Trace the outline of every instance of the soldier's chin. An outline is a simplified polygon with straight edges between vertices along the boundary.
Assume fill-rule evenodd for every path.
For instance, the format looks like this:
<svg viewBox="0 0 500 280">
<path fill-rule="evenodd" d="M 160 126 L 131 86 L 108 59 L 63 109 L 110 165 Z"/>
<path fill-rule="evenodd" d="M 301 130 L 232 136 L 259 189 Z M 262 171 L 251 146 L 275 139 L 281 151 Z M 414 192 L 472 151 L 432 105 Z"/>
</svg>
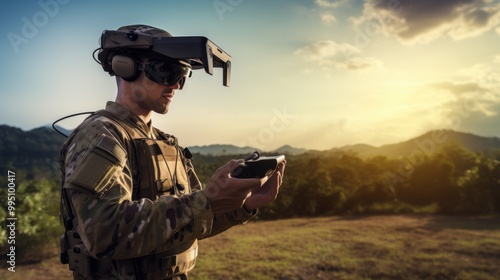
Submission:
<svg viewBox="0 0 500 280">
<path fill-rule="evenodd" d="M 160 114 L 166 114 L 169 110 L 169 108 L 168 103 L 165 107 L 157 108 L 155 108 L 154 112 Z"/>
</svg>

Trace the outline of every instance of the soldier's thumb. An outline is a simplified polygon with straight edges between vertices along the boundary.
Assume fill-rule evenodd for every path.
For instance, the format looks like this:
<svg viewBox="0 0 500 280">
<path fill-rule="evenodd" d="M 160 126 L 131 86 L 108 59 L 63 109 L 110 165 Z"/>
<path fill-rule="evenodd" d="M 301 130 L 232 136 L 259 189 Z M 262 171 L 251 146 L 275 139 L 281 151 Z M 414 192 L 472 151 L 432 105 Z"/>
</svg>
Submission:
<svg viewBox="0 0 500 280">
<path fill-rule="evenodd" d="M 245 162 L 241 159 L 237 160 L 232 160 L 229 162 L 224 166 L 224 170 L 228 173 L 230 173 L 235 169 L 242 163 Z"/>
</svg>

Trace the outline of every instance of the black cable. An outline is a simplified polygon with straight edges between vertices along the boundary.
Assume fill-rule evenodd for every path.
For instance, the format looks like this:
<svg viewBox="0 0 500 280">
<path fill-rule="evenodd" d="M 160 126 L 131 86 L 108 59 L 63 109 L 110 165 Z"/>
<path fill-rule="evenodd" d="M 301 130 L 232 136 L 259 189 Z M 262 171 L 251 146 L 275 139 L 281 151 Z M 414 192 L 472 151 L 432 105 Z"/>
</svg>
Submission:
<svg viewBox="0 0 500 280">
<path fill-rule="evenodd" d="M 96 60 L 95 54 L 96 52 L 102 50 L 102 48 L 97 48 L 97 49 L 93 51 L 92 56 L 95 61 L 99 64 L 102 65 L 100 61 L 97 59 Z"/>
<path fill-rule="evenodd" d="M 88 114 L 92 114 L 95 112 L 82 112 L 80 113 L 72 114 L 61 118 L 52 123 L 52 128 L 57 132 L 67 138 L 70 135 L 67 135 L 62 132 L 58 129 L 56 128 L 56 124 L 61 121 L 66 119 L 69 118 L 81 115 Z"/>
</svg>

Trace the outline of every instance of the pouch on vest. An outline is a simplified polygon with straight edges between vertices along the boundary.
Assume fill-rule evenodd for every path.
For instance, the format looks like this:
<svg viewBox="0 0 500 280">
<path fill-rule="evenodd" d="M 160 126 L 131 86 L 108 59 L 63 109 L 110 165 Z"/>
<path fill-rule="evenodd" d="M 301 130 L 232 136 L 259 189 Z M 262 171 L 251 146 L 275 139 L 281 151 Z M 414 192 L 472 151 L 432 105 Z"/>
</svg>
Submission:
<svg viewBox="0 0 500 280">
<path fill-rule="evenodd" d="M 186 172 L 183 154 L 177 145 L 173 145 L 172 141 L 146 138 L 134 139 L 137 156 L 137 162 L 139 171 L 139 197 L 148 198 L 154 200 L 160 195 L 166 193 L 179 195 L 191 192 Z"/>
</svg>

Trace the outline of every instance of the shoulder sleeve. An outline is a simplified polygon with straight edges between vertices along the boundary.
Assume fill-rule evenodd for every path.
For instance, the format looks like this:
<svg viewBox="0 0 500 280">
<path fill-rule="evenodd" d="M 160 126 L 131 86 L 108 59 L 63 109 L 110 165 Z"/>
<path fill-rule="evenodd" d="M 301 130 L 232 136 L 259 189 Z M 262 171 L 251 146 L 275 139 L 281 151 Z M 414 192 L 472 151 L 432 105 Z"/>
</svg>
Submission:
<svg viewBox="0 0 500 280">
<path fill-rule="evenodd" d="M 116 139 L 103 133 L 97 135 L 85 151 L 82 151 L 82 156 L 75 158 L 69 162 L 72 167 L 72 171 L 67 176 L 67 188 L 74 188 L 88 193 L 94 196 L 103 197 L 113 184 L 119 174 L 125 166 L 127 157 L 127 153 L 123 147 L 118 143 Z"/>
</svg>

